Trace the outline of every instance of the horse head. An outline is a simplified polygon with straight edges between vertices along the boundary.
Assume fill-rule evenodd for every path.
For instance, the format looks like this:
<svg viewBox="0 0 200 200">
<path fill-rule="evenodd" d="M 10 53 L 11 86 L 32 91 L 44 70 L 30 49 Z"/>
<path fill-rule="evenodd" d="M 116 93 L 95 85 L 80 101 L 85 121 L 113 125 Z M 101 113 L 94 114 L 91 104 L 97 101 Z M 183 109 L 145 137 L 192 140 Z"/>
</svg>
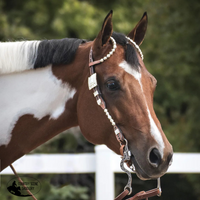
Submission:
<svg viewBox="0 0 200 200">
<path fill-rule="evenodd" d="M 94 61 L 102 59 L 112 51 L 113 45 L 111 37 L 116 41 L 117 45 L 115 51 L 111 53 L 105 61 L 95 66 L 95 70 L 97 77 L 98 86 L 102 96 L 106 103 L 107 109 L 112 117 L 113 122 L 117 125 L 123 134 L 124 138 L 128 141 L 128 146 L 131 152 L 131 162 L 134 164 L 136 173 L 140 179 L 155 179 L 162 176 L 167 170 L 171 162 L 173 153 L 172 147 L 165 135 L 153 107 L 153 97 L 157 82 L 154 76 L 149 73 L 144 64 L 142 52 L 139 47 L 143 41 L 147 28 L 147 16 L 146 12 L 133 30 L 127 36 L 117 33 L 113 33 L 112 20 L 112 12 L 110 12 L 105 19 L 101 30 L 91 45 L 93 50 L 92 55 Z M 87 78 L 85 78 L 81 87 L 77 107 L 78 123 L 86 139 L 95 144 L 105 144 L 116 153 L 119 154 L 120 145 L 116 138 L 111 124 L 102 109 L 98 106 L 92 93 L 87 86 Z M 89 68 L 87 63 L 88 72 L 89 74 Z"/>
</svg>

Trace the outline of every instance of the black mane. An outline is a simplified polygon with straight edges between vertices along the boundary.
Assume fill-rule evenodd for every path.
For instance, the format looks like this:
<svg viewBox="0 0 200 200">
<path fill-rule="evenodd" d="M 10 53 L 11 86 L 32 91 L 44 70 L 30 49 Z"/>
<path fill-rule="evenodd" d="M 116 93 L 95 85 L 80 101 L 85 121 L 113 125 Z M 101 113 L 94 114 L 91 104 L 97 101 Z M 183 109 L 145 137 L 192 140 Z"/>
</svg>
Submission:
<svg viewBox="0 0 200 200">
<path fill-rule="evenodd" d="M 57 65 L 64 64 L 68 64 L 73 61 L 76 52 L 80 44 L 84 43 L 87 41 L 86 40 L 71 38 L 63 38 L 65 39 L 61 39 L 45 40 L 41 41 L 38 47 L 37 56 L 34 66 L 35 69 L 38 68 L 44 67 L 50 64 Z M 113 32 L 112 36 L 116 41 L 119 44 L 124 47 L 125 53 L 125 59 L 130 65 L 138 70 L 139 64 L 140 66 L 139 62 L 135 48 L 130 44 L 124 34 Z"/>
<path fill-rule="evenodd" d="M 116 41 L 119 44 L 124 47 L 125 51 L 125 59 L 130 65 L 138 70 L 139 65 L 140 67 L 139 61 L 137 55 L 136 49 L 130 44 L 124 34 L 113 32 L 112 36 Z"/>
<path fill-rule="evenodd" d="M 73 60 L 77 49 L 78 49 L 79 45 L 87 41 L 80 39 L 68 38 L 64 38 L 66 39 L 61 39 L 47 40 L 41 41 L 38 47 L 37 59 L 36 59 L 34 67 L 36 70 L 36 68 L 40 68 L 46 66 L 50 64 L 57 65 L 64 64 L 68 64 Z"/>
</svg>

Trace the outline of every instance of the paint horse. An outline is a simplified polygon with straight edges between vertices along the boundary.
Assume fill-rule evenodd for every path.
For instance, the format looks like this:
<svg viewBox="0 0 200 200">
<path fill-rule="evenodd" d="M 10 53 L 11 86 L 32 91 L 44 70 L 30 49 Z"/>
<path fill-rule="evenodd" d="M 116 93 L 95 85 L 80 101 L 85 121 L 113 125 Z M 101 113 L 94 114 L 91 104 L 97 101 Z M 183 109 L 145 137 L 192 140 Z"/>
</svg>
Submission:
<svg viewBox="0 0 200 200">
<path fill-rule="evenodd" d="M 0 148 L 1 170 L 5 168 L 23 155 L 28 153 L 61 132 L 75 126 L 80 126 L 82 133 L 88 141 L 94 144 L 105 144 L 112 150 L 120 155 L 120 136 L 124 138 L 128 143 L 128 147 L 131 153 L 130 161 L 135 167 L 136 174 L 142 180 L 155 179 L 162 176 L 167 170 L 170 164 L 172 158 L 173 150 L 164 133 L 153 109 L 153 95 L 156 85 L 156 80 L 146 69 L 142 59 L 143 55 L 139 47 L 143 41 L 147 27 L 147 14 L 145 13 L 134 29 L 126 36 L 120 33 L 113 32 L 112 21 L 112 10 L 106 17 L 103 23 L 102 28 L 94 41 L 87 41 L 79 39 L 70 39 L 35 41 L 11 42 L 0 43 L 0 108 L 1 112 L 0 119 Z M 97 103 L 101 104 L 99 99 L 103 99 L 106 104 L 106 108 L 102 109 Z M 89 85 L 90 91 L 88 88 L 88 77 L 90 77 Z M 93 65 L 93 71 L 89 70 Z M 98 90 L 94 91 L 97 86 L 98 84 Z"/>
</svg>

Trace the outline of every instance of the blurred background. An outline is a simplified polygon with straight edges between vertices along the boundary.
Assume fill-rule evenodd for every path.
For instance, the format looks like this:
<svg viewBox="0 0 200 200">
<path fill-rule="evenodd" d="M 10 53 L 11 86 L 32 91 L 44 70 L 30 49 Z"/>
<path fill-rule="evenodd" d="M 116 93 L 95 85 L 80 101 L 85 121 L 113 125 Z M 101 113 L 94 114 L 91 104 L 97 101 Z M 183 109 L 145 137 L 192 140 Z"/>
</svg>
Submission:
<svg viewBox="0 0 200 200">
<path fill-rule="evenodd" d="M 200 152 L 200 146 L 200 50 L 200 0 L 169 0 L 165 1 L 155 0 L 80 0 L 0 0 L 0 41 L 33 40 L 54 39 L 68 37 L 72 37 L 93 40 L 101 29 L 102 23 L 106 15 L 111 9 L 114 11 L 113 18 L 114 31 L 128 34 L 140 19 L 145 11 L 147 11 L 149 20 L 147 33 L 144 41 L 141 46 L 144 56 L 144 61 L 147 68 L 157 79 L 158 83 L 154 98 L 154 107 L 165 133 L 172 144 L 175 152 Z M 31 176 L 36 178 L 42 183 L 42 190 L 35 196 L 40 200 L 95 200 L 95 178 L 94 174 L 75 174 L 71 175 L 67 174 L 40 174 Z M 196 200 L 200 200 L 200 174 L 167 174 L 162 179 L 162 184 L 163 194 L 159 199 L 163 200 L 171 199 L 172 200 L 178 199 L 185 200 L 191 199 Z M 67 153 L 94 152 L 94 146 L 85 140 L 77 127 L 59 135 L 50 141 L 33 151 L 32 153 Z M 1 175 L 0 199 L 17 200 L 19 197 L 9 194 L 5 187 L 7 182 L 13 178 L 12 176 Z M 133 185 L 134 191 L 147 190 L 155 187 L 155 182 L 149 181 L 140 181 L 133 173 Z M 115 174 L 115 181 L 116 195 L 122 191 L 127 179 L 126 174 Z M 150 199 L 158 199 L 157 196 Z"/>
</svg>

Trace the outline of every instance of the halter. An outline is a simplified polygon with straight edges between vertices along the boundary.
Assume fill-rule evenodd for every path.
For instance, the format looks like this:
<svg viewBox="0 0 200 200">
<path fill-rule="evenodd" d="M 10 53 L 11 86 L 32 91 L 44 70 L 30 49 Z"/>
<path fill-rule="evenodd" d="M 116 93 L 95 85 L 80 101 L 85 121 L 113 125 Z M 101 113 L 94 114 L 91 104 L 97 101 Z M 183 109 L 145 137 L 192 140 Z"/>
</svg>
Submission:
<svg viewBox="0 0 200 200">
<path fill-rule="evenodd" d="M 89 90 L 93 90 L 93 94 L 95 98 L 97 103 L 103 110 L 110 122 L 113 127 L 116 138 L 118 141 L 120 145 L 120 154 L 122 155 L 122 159 L 120 165 L 121 169 L 128 175 L 128 182 L 124 189 L 124 193 L 123 191 L 115 200 L 120 200 L 124 198 L 126 196 L 131 194 L 132 192 L 132 186 L 131 188 L 132 178 L 131 174 L 124 166 L 125 162 L 129 168 L 133 171 L 134 171 L 134 166 L 131 161 L 131 153 L 129 149 L 128 148 L 128 142 L 123 135 L 122 131 L 120 129 L 116 124 L 109 112 L 106 106 L 106 104 L 101 94 L 97 81 L 97 75 L 95 72 L 95 65 L 102 63 L 112 56 L 115 51 L 117 47 L 115 39 L 112 37 L 110 37 L 111 41 L 112 41 L 113 47 L 109 53 L 101 59 L 96 61 L 94 61 L 92 56 L 93 52 L 92 47 L 91 47 L 89 55 L 89 66 L 90 76 L 88 79 L 88 86 Z M 149 197 L 156 196 L 160 196 L 161 194 L 160 178 L 158 178 L 157 183 L 157 188 L 146 192 L 143 191 L 139 193 L 138 193 L 127 200 L 148 199 Z M 139 47 L 133 40 L 128 37 L 126 37 L 127 40 L 132 44 L 133 44 L 143 61 L 144 57 L 143 54 Z"/>
</svg>

